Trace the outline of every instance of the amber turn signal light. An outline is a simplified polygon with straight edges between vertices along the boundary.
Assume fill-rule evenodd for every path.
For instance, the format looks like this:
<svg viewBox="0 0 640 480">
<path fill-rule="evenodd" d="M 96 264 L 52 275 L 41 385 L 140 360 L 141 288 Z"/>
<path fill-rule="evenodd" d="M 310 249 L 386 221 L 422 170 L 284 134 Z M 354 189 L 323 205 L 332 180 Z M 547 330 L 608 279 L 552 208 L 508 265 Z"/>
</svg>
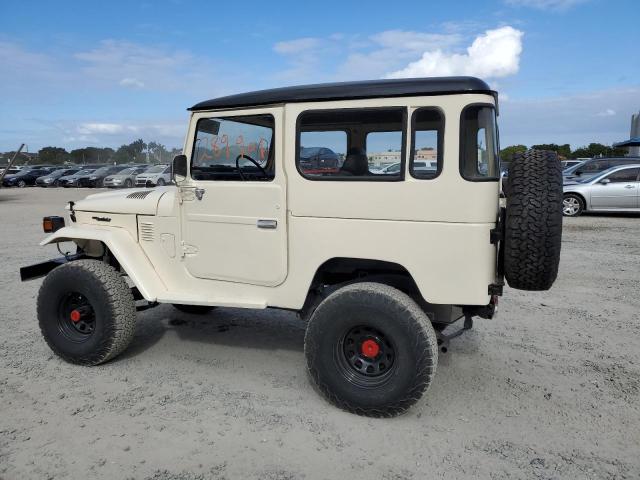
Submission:
<svg viewBox="0 0 640 480">
<path fill-rule="evenodd" d="M 43 229 L 45 233 L 52 233 L 64 227 L 65 223 L 64 218 L 59 216 L 49 216 L 43 218 Z"/>
</svg>

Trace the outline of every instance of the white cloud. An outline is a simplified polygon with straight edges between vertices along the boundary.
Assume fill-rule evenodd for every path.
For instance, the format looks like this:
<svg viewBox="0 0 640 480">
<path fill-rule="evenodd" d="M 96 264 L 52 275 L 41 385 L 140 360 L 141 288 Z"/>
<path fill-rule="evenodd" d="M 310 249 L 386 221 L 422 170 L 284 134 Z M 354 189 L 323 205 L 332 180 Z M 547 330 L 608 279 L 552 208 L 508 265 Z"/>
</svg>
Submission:
<svg viewBox="0 0 640 480">
<path fill-rule="evenodd" d="M 505 0 L 508 5 L 520 7 L 528 7 L 543 10 L 565 11 L 579 4 L 585 3 L 590 0 Z"/>
<path fill-rule="evenodd" d="M 85 123 L 77 126 L 77 132 L 84 135 L 99 134 L 109 134 L 107 135 L 118 134 L 124 132 L 125 130 L 129 130 L 129 127 L 124 125 L 112 123 Z"/>
<path fill-rule="evenodd" d="M 626 139 L 629 135 L 631 115 L 637 110 L 640 103 L 640 85 L 632 87 L 607 89 L 578 94 L 570 94 L 553 97 L 525 99 L 512 98 L 507 102 L 501 102 L 499 121 L 502 147 L 513 144 L 570 143 L 574 148 L 593 142 L 608 144 Z M 593 112 L 605 113 L 600 116 Z"/>
<path fill-rule="evenodd" d="M 300 38 L 288 41 L 277 42 L 273 47 L 276 52 L 283 55 L 298 54 L 298 53 L 308 51 L 315 48 L 319 46 L 321 42 L 321 40 L 317 38 L 306 37 L 304 38 Z"/>
<path fill-rule="evenodd" d="M 384 48 L 390 49 L 422 52 L 431 49 L 452 47 L 461 41 L 461 36 L 457 34 L 445 34 L 427 33 L 411 31 L 393 30 L 387 30 L 371 36 L 371 40 Z"/>
<path fill-rule="evenodd" d="M 515 74 L 519 69 L 519 63 L 522 50 L 522 40 L 523 32 L 510 26 L 489 30 L 477 37 L 464 53 L 449 53 L 440 48 L 425 51 L 420 59 L 411 63 L 404 68 L 386 75 L 390 78 L 462 75 L 478 76 L 484 78 L 499 78 Z"/>
<path fill-rule="evenodd" d="M 122 86 L 126 87 L 143 88 L 145 84 L 141 81 L 135 78 L 124 78 L 118 83 Z"/>
<path fill-rule="evenodd" d="M 596 116 L 605 117 L 611 116 L 615 116 L 616 112 L 616 111 L 610 108 L 608 108 L 595 114 Z"/>
</svg>

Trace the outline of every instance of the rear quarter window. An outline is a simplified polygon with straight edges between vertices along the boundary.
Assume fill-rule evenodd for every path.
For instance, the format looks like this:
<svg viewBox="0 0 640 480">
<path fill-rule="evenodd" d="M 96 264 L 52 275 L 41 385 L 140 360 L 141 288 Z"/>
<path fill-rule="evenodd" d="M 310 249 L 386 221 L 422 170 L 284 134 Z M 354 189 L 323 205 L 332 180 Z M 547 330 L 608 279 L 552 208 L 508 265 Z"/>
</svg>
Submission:
<svg viewBox="0 0 640 480">
<path fill-rule="evenodd" d="M 464 179 L 471 181 L 498 181 L 500 169 L 499 165 L 498 134 L 497 130 L 495 108 L 491 105 L 480 104 L 478 105 L 470 105 L 464 108 L 461 114 L 460 141 L 460 172 Z"/>
</svg>

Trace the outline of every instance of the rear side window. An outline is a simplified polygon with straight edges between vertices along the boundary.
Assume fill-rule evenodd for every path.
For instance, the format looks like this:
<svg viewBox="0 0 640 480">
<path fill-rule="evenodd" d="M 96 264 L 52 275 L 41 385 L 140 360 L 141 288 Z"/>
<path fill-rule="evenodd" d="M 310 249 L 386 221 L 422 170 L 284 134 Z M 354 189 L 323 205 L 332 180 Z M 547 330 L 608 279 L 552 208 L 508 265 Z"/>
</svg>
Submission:
<svg viewBox="0 0 640 480">
<path fill-rule="evenodd" d="M 401 180 L 404 162 L 404 151 L 406 124 L 406 109 L 401 107 L 379 108 L 324 110 L 309 111 L 302 113 L 298 119 L 298 145 L 296 163 L 299 172 L 306 178 L 316 180 L 381 181 Z"/>
<path fill-rule="evenodd" d="M 482 105 L 470 105 L 465 108 L 461 115 L 461 126 L 460 133 L 461 137 L 460 154 L 460 171 L 463 178 L 472 181 L 490 181 L 499 179 L 499 164 L 497 130 L 494 106 Z"/>
<path fill-rule="evenodd" d="M 431 108 L 422 108 L 415 111 L 412 116 L 412 140 L 411 157 L 409 167 L 410 172 L 413 177 L 421 179 L 428 179 L 435 178 L 440 172 L 442 168 L 442 164 L 444 125 L 444 120 L 443 116 L 439 110 Z"/>
</svg>

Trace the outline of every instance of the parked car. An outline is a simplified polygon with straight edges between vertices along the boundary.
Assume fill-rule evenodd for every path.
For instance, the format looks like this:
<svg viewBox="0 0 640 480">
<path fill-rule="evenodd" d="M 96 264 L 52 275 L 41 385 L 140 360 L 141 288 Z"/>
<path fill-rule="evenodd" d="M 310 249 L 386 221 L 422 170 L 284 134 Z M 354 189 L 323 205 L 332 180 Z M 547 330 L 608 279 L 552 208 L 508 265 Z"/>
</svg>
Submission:
<svg viewBox="0 0 640 480">
<path fill-rule="evenodd" d="M 146 187 L 161 186 L 171 183 L 171 165 L 160 164 L 162 165 L 156 165 L 149 168 L 142 173 L 136 176 L 135 184 L 137 187 L 146 186 Z"/>
<path fill-rule="evenodd" d="M 563 189 L 563 215 L 570 217 L 575 217 L 586 211 L 595 211 L 612 212 L 617 211 L 640 212 L 640 159 L 636 165 L 615 166 L 594 177 L 577 181 L 565 182 Z"/>
<path fill-rule="evenodd" d="M 93 188 L 99 188 L 103 186 L 103 182 L 105 178 L 109 176 L 117 173 L 127 168 L 127 165 L 115 165 L 111 166 L 107 166 L 99 168 L 92 173 L 88 178 L 86 182 L 86 186 Z"/>
<path fill-rule="evenodd" d="M 109 188 L 130 188 L 135 185 L 136 177 L 138 174 L 142 173 L 148 169 L 148 166 L 131 166 L 104 178 L 103 182 L 103 186 Z"/>
<path fill-rule="evenodd" d="M 563 170 L 565 170 L 568 168 L 581 164 L 585 160 L 564 160 L 560 162 Z"/>
<path fill-rule="evenodd" d="M 66 188 L 73 187 L 79 187 L 86 186 L 89 180 L 89 176 L 93 174 L 96 169 L 94 168 L 88 168 L 79 171 L 71 175 L 63 176 L 58 179 L 58 185 Z"/>
<path fill-rule="evenodd" d="M 48 346 L 65 361 L 88 366 L 107 362 L 123 352 L 135 336 L 136 309 L 167 303 L 184 313 L 206 313 L 216 306 L 262 309 L 277 308 L 298 312 L 306 329 L 304 347 L 309 376 L 329 401 L 350 412 L 379 417 L 397 416 L 417 402 L 435 378 L 439 351 L 446 350 L 448 342 L 473 326 L 473 317 L 492 318 L 506 278 L 512 289 L 547 291 L 557 277 L 562 233 L 562 175 L 556 152 L 528 151 L 510 164 L 510 195 L 503 201 L 499 191 L 499 146 L 497 140 L 497 94 L 484 82 L 471 76 L 367 81 L 281 88 L 208 100 L 192 107 L 184 154 L 175 157 L 172 168 L 176 188 L 102 193 L 69 203 L 67 219 L 46 216 L 42 225 L 48 234 L 41 245 L 72 241 L 78 246 L 75 254 L 20 269 L 23 281 L 44 276 L 37 299 L 38 323 Z M 415 145 L 415 132 L 426 128 L 438 134 L 438 169 L 447 172 L 434 183 L 431 176 L 408 178 L 400 174 L 371 177 L 365 150 L 368 133 L 395 130 Z M 317 134 L 337 125 L 343 131 L 347 155 L 341 168 L 333 173 L 306 173 L 300 166 L 300 133 Z M 163 165 L 137 177 L 143 182 L 169 173 L 171 168 Z M 220 139 L 243 150 L 238 156 L 219 146 Z M 484 401 L 468 391 L 469 403 Z M 456 126 L 445 133 L 445 118 Z M 412 161 L 404 151 L 402 165 Z"/>
<path fill-rule="evenodd" d="M 22 188 L 35 185 L 36 179 L 41 176 L 49 174 L 51 170 L 45 169 L 25 168 L 14 174 L 5 176 L 3 180 L 3 186 L 8 187 L 12 187 L 14 186 Z"/>
<path fill-rule="evenodd" d="M 625 165 L 640 163 L 640 157 L 617 157 L 615 158 L 597 158 L 586 160 L 577 165 L 570 167 L 563 171 L 563 176 L 565 180 L 584 180 L 592 178 L 610 168 L 619 165 Z"/>
<path fill-rule="evenodd" d="M 300 156 L 299 169 L 307 173 L 318 173 L 337 172 L 339 168 L 339 156 L 332 150 L 325 147 L 300 147 Z"/>
<path fill-rule="evenodd" d="M 46 175 L 36 178 L 36 185 L 43 187 L 59 187 L 59 179 L 65 176 L 73 175 L 81 170 L 78 166 L 73 168 L 61 168 L 53 171 Z"/>
</svg>

